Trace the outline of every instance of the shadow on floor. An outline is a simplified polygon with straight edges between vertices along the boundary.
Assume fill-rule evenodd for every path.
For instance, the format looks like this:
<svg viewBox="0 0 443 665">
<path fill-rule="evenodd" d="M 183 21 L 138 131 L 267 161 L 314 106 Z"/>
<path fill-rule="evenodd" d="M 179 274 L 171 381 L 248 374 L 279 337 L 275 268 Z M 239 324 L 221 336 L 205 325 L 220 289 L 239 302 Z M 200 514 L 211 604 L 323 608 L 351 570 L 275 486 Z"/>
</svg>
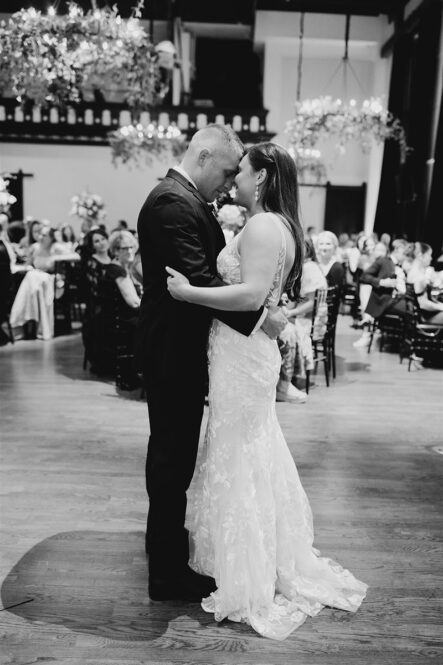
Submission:
<svg viewBox="0 0 443 665">
<path fill-rule="evenodd" d="M 371 362 L 353 361 L 347 361 L 344 360 L 343 366 L 344 364 L 344 371 L 349 372 L 367 372 L 371 370 Z"/>
<path fill-rule="evenodd" d="M 119 640 L 154 640 L 164 635 L 171 621 L 184 616 L 198 627 L 215 624 L 212 615 L 206 615 L 199 605 L 182 602 L 152 602 L 148 596 L 148 570 L 144 547 L 144 534 L 135 532 L 72 531 L 57 534 L 40 542 L 22 557 L 6 577 L 1 589 L 2 606 L 10 612 L 30 622 L 61 625 L 73 631 Z M 16 605 L 30 599 L 34 600 L 23 604 Z"/>
</svg>

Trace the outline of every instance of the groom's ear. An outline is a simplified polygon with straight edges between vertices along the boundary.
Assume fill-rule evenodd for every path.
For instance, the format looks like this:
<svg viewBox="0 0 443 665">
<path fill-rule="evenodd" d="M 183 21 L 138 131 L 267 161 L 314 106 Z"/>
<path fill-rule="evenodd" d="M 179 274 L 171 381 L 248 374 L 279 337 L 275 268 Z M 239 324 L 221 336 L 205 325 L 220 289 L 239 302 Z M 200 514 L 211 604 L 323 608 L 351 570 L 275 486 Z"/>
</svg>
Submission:
<svg viewBox="0 0 443 665">
<path fill-rule="evenodd" d="M 210 156 L 210 151 L 206 148 L 204 148 L 199 152 L 198 157 L 198 165 L 202 168 L 207 161 Z"/>
</svg>

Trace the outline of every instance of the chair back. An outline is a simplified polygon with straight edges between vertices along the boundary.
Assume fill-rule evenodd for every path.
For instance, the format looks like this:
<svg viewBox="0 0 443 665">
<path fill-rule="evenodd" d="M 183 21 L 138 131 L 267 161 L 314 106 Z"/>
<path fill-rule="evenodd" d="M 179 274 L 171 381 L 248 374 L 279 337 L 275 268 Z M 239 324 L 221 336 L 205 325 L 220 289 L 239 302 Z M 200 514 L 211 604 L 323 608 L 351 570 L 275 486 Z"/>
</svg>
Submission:
<svg viewBox="0 0 443 665">
<path fill-rule="evenodd" d="M 328 312 L 327 328 L 328 336 L 333 337 L 335 336 L 336 327 L 339 310 L 340 302 L 340 289 L 336 286 L 330 286 L 327 290 L 326 296 L 326 300 Z"/>
<path fill-rule="evenodd" d="M 135 353 L 135 324 L 122 316 L 122 297 L 118 288 L 117 284 L 115 284 L 114 293 L 114 310 L 115 342 L 115 382 L 118 389 L 125 390 L 132 390 L 141 386 L 141 379 L 137 372 Z"/>
<path fill-rule="evenodd" d="M 314 296 L 314 301 L 312 314 L 311 337 L 312 342 L 319 342 L 323 340 L 327 332 L 328 316 L 328 310 L 327 297 L 328 289 L 316 289 Z"/>
<path fill-rule="evenodd" d="M 420 308 L 418 301 L 417 295 L 413 284 L 407 283 L 406 286 L 406 291 L 404 295 L 406 308 L 405 315 L 404 326 L 405 324 L 405 331 L 415 331 L 417 324 L 419 324 L 421 319 Z"/>
<path fill-rule="evenodd" d="M 71 278 L 72 271 L 71 266 L 72 261 L 61 259 L 54 261 L 55 284 L 54 297 L 54 336 L 72 333 L 72 313 L 71 309 L 72 301 Z"/>
</svg>

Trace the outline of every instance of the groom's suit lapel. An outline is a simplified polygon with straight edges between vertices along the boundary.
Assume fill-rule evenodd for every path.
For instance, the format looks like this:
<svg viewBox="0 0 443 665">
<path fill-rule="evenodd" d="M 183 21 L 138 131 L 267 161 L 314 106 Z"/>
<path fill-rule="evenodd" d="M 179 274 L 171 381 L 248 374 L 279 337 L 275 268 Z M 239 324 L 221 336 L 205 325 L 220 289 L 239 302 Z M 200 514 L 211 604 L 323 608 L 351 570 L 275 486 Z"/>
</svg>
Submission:
<svg viewBox="0 0 443 665">
<path fill-rule="evenodd" d="M 198 190 L 180 173 L 174 169 L 169 169 L 166 177 L 169 177 L 175 180 L 183 186 L 187 191 L 191 195 L 197 199 L 201 205 L 201 208 L 205 216 L 207 223 L 207 227 L 211 241 L 211 244 L 215 244 L 215 257 L 226 244 L 224 235 L 220 225 L 211 207 L 204 199 Z"/>
</svg>

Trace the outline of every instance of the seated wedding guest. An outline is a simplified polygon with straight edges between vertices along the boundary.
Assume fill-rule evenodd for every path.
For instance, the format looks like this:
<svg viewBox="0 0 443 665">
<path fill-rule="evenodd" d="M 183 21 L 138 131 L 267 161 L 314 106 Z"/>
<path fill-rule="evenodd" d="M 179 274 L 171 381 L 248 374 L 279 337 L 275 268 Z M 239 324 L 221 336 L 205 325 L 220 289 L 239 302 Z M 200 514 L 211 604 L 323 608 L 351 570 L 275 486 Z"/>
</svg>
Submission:
<svg viewBox="0 0 443 665">
<path fill-rule="evenodd" d="M 307 397 L 306 393 L 293 386 L 291 381 L 295 374 L 299 382 L 303 381 L 306 376 L 306 370 L 312 370 L 314 366 L 312 353 L 311 330 L 315 291 L 319 289 L 326 289 L 328 285 L 326 279 L 317 262 L 313 242 L 306 236 L 305 241 L 305 258 L 302 271 L 300 294 L 300 302 L 296 303 L 289 301 L 284 309 L 289 322 L 278 339 L 282 360 L 282 366 L 277 389 L 277 401 L 304 402 Z"/>
<path fill-rule="evenodd" d="M 133 280 L 136 287 L 138 293 L 142 293 L 143 289 L 143 277 L 141 255 L 139 249 L 137 249 L 131 268 L 131 276 Z"/>
<path fill-rule="evenodd" d="M 113 362 L 113 351 L 102 354 L 100 349 L 107 334 L 107 329 L 113 326 L 113 309 L 112 296 L 106 300 L 106 292 L 105 281 L 107 268 L 111 262 L 111 257 L 109 251 L 109 240 L 107 232 L 99 226 L 95 226 L 83 237 L 81 246 L 82 276 L 80 289 L 83 294 L 86 305 L 86 309 L 82 325 L 82 337 L 85 350 L 85 358 L 90 363 L 91 371 L 98 373 L 106 373 L 106 367 Z M 111 360 L 106 360 L 110 354 Z"/>
<path fill-rule="evenodd" d="M 18 220 L 14 220 L 9 223 L 7 227 L 7 232 L 10 242 L 13 247 L 19 263 L 26 263 L 26 258 L 25 253 L 23 249 L 20 245 L 21 241 L 26 235 L 26 228 L 23 222 Z"/>
<path fill-rule="evenodd" d="M 11 236 L 11 228 L 12 224 L 9 223 L 9 217 L 4 213 L 0 213 L 0 241 L 8 256 L 9 268 L 11 275 L 21 272 L 25 272 L 29 267 L 20 262 L 20 251 L 17 243 L 12 241 Z"/>
<path fill-rule="evenodd" d="M 358 265 L 360 254 L 360 250 L 357 244 L 357 234 L 352 234 L 348 243 L 347 253 L 346 251 L 348 268 L 351 274 L 355 275 Z"/>
<path fill-rule="evenodd" d="M 39 240 L 40 236 L 40 231 L 42 227 L 42 223 L 40 221 L 31 219 L 27 221 L 27 232 L 20 242 L 20 247 L 22 250 L 27 260 L 32 246 Z"/>
<path fill-rule="evenodd" d="M 140 302 L 140 296 L 131 274 L 131 267 L 134 261 L 136 252 L 138 248 L 138 244 L 133 234 L 128 231 L 118 231 L 110 235 L 110 252 L 113 258 L 109 267 L 106 272 L 106 278 L 115 280 L 121 296 L 122 311 L 126 312 L 131 319 L 134 314 L 134 309 L 138 309 Z"/>
<path fill-rule="evenodd" d="M 362 244 L 362 248 L 359 261 L 358 266 L 363 273 L 374 261 L 376 257 L 375 254 L 376 241 L 372 235 L 365 238 Z"/>
<path fill-rule="evenodd" d="M 95 227 L 86 234 L 83 240 L 83 259 L 82 263 L 85 275 L 88 282 L 94 293 L 97 293 L 98 284 L 99 280 L 105 278 L 106 266 L 111 263 L 111 257 L 109 251 L 109 240 L 107 232 L 99 227 Z"/>
<path fill-rule="evenodd" d="M 62 258 L 77 260 L 79 259 L 78 254 L 64 247 L 62 243 L 56 241 L 56 229 L 49 226 L 42 226 L 39 233 L 39 240 L 31 246 L 28 256 L 28 262 L 35 268 L 50 273 L 54 273 L 54 265 L 56 261 Z"/>
<path fill-rule="evenodd" d="M 426 243 L 420 242 L 415 242 L 415 257 L 413 262 L 407 275 L 407 283 L 413 284 L 415 293 L 416 293 L 421 315 L 423 322 L 434 324 L 443 325 L 443 303 L 432 300 L 428 294 L 428 287 L 430 284 L 427 271 L 432 261 L 432 247 Z"/>
<path fill-rule="evenodd" d="M 363 272 L 365 272 L 376 259 L 375 251 L 376 243 L 373 236 L 367 236 L 362 244 L 362 248 L 358 263 L 358 282 L 359 292 L 360 310 L 363 314 L 359 327 L 363 326 L 365 322 L 370 320 L 369 315 L 365 313 L 365 311 L 370 295 L 372 287 L 370 284 L 362 283 L 360 278 Z"/>
<path fill-rule="evenodd" d="M 54 280 L 55 262 L 60 259 L 79 260 L 79 255 L 66 252 L 61 245 L 57 244 L 55 238 L 55 229 L 48 226 L 42 226 L 39 235 L 39 240 L 31 246 L 28 256 L 29 265 L 35 268 L 28 271 L 20 285 L 13 303 L 10 316 L 11 325 L 15 330 L 14 335 L 18 337 L 49 339 L 54 336 Z"/>
<path fill-rule="evenodd" d="M 79 279 L 79 289 L 86 304 L 85 318 L 82 329 L 85 345 L 86 346 L 85 336 L 91 333 L 88 323 L 92 314 L 91 308 L 94 306 L 93 300 L 99 296 L 99 284 L 104 279 L 107 265 L 111 263 L 108 234 L 104 228 L 95 225 L 82 239 L 81 245 L 77 245 L 77 251 L 81 258 L 81 275 Z"/>
<path fill-rule="evenodd" d="M 109 237 L 109 250 L 113 259 L 108 263 L 103 265 L 103 272 L 99 277 L 97 290 L 98 297 L 92 323 L 93 333 L 93 349 L 89 359 L 91 363 L 91 371 L 99 375 L 115 375 L 116 365 L 117 330 L 115 326 L 116 314 L 120 320 L 121 330 L 126 336 L 129 346 L 133 346 L 133 340 L 137 323 L 140 298 L 136 285 L 131 274 L 131 268 L 137 247 L 137 243 L 133 234 L 127 231 L 116 231 Z M 97 230 L 92 232 L 96 234 L 95 242 L 98 243 Z"/>
<path fill-rule="evenodd" d="M 130 231 L 128 224 L 126 220 L 120 219 L 122 220 L 118 220 L 116 227 L 113 228 L 110 233 L 111 235 L 119 231 Z"/>
<path fill-rule="evenodd" d="M 75 251 L 78 243 L 73 227 L 69 224 L 63 224 L 60 230 L 61 232 L 61 241 L 66 248 L 67 251 L 71 252 Z"/>
<path fill-rule="evenodd" d="M 395 314 L 403 316 L 405 311 L 405 304 L 403 296 L 405 289 L 405 274 L 401 268 L 408 243 L 402 239 L 393 240 L 391 255 L 377 258 L 362 274 L 360 279 L 362 283 L 371 285 L 372 289 L 365 311 L 367 315 L 368 326 L 383 314 Z M 361 338 L 353 343 L 354 348 L 368 346 L 371 338 L 370 332 L 368 328 L 362 332 Z"/>
<path fill-rule="evenodd" d="M 389 249 L 391 245 L 391 235 L 387 233 L 382 233 L 380 237 L 380 242 L 384 244 L 386 248 L 386 255 L 389 251 Z"/>
<path fill-rule="evenodd" d="M 338 240 L 336 235 L 330 231 L 321 231 L 318 236 L 315 247 L 318 263 L 320 268 L 327 280 L 328 286 L 337 286 L 340 290 L 344 283 L 345 273 L 344 266 L 337 258 Z"/>
<path fill-rule="evenodd" d="M 344 265 L 347 264 L 347 255 L 349 244 L 350 238 L 348 233 L 341 233 L 338 238 L 338 245 L 336 255 L 337 260 Z"/>
<path fill-rule="evenodd" d="M 361 252 L 363 248 L 363 245 L 367 237 L 366 233 L 362 230 L 363 231 L 358 232 L 356 242 L 357 242 L 357 246 L 360 251 Z"/>
<path fill-rule="evenodd" d="M 316 231 L 316 227 L 314 226 L 308 226 L 306 229 L 305 235 L 311 240 L 315 248 L 315 246 L 318 235 Z"/>
<path fill-rule="evenodd" d="M 388 254 L 389 249 L 386 245 L 386 244 L 380 241 L 375 243 L 374 254 L 375 258 L 384 257 Z"/>
<path fill-rule="evenodd" d="M 443 271 L 443 247 L 442 245 L 440 255 L 435 259 L 434 266 L 436 271 L 439 272 Z"/>
<path fill-rule="evenodd" d="M 413 264 L 415 259 L 415 247 L 414 243 L 408 243 L 405 249 L 402 264 L 401 262 L 401 267 L 406 277 L 406 283 L 408 280 L 408 275 Z"/>
</svg>

